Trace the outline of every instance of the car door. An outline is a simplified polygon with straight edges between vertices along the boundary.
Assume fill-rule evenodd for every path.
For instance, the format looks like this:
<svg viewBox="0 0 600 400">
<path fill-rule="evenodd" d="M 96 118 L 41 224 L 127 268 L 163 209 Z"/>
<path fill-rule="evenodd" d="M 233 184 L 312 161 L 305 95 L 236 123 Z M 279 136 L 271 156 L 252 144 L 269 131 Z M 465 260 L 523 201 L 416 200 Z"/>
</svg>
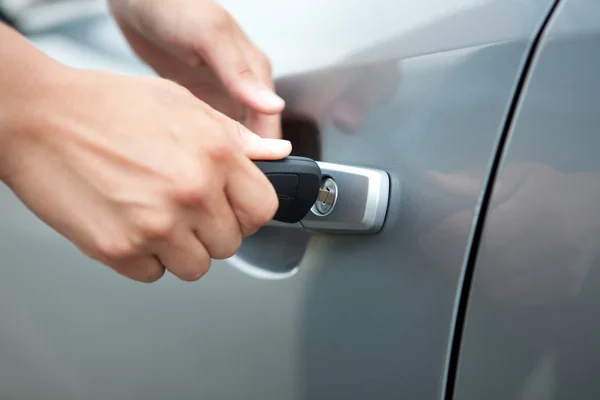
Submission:
<svg viewBox="0 0 600 400">
<path fill-rule="evenodd" d="M 335 164 L 374 168 L 388 172 L 392 184 L 384 229 L 376 234 L 313 233 L 292 227 L 268 226 L 247 240 L 233 259 L 214 263 L 208 275 L 193 285 L 167 276 L 152 286 L 131 282 L 79 254 L 70 244 L 39 222 L 7 189 L 0 192 L 0 249 L 3 269 L 0 290 L 0 398 L 74 398 L 339 399 L 442 399 L 464 266 L 479 209 L 479 201 L 527 56 L 553 1 L 486 0 L 416 1 L 354 1 L 329 4 L 294 2 L 258 6 L 272 11 L 273 27 L 254 30 L 259 44 L 262 36 L 275 61 L 289 56 L 287 72 L 278 74 L 277 88 L 287 102 L 283 134 L 294 142 L 294 153 Z M 474 183 L 476 195 L 463 196 L 455 185 Z M 311 26 L 288 11 L 294 7 L 303 10 Z M 468 171 L 468 179 L 448 181 L 456 171 Z M 57 50 L 53 55 L 80 63 Z M 252 35 L 251 20 L 240 16 Z M 257 20 L 265 27 L 265 14 L 258 13 Z"/>
<path fill-rule="evenodd" d="M 600 4 L 593 0 L 562 0 L 547 25 L 523 87 L 523 92 L 508 134 L 506 146 L 487 213 L 487 221 L 481 235 L 481 245 L 472 270 L 472 284 L 457 365 L 455 399 L 598 399 L 600 391 L 598 376 L 600 353 L 597 343 L 600 331 L 598 304 L 600 290 L 598 229 L 600 210 L 600 162 L 598 158 L 600 117 L 597 110 L 600 99 L 600 55 L 597 50 L 600 42 Z"/>
</svg>

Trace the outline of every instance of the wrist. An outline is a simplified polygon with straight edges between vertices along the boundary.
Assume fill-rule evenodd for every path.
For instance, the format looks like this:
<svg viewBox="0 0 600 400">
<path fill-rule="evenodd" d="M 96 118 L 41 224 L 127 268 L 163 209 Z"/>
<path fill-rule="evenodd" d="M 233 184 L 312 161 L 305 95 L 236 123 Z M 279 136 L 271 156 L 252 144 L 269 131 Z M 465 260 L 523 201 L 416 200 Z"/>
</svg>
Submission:
<svg viewBox="0 0 600 400">
<path fill-rule="evenodd" d="M 61 68 L 66 69 L 34 47 L 23 37 L 12 29 L 0 24 L 0 79 L 0 180 L 5 181 L 13 172 L 13 168 L 16 161 L 23 157 L 22 150 L 17 146 L 31 126 L 35 126 L 43 130 L 43 121 L 31 121 L 31 112 L 41 98 L 48 96 L 52 81 Z"/>
</svg>

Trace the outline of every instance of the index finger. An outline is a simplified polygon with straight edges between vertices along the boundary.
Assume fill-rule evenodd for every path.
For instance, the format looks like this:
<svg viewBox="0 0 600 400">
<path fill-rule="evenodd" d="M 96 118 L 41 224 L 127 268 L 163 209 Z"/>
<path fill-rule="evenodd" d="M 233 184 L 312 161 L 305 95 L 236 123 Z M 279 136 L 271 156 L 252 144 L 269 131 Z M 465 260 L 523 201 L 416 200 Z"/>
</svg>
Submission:
<svg viewBox="0 0 600 400">
<path fill-rule="evenodd" d="M 214 16 L 213 29 L 205 31 L 204 37 L 199 39 L 197 50 L 213 70 L 227 91 L 237 100 L 258 111 L 268 114 L 279 113 L 284 107 L 286 103 L 269 87 L 252 66 L 250 61 L 244 51 L 245 44 L 239 40 L 239 33 L 240 29 L 233 17 L 223 10 L 220 14 Z"/>
<path fill-rule="evenodd" d="M 238 25 L 236 28 L 236 38 L 239 46 L 242 50 L 251 67 L 269 89 L 275 92 L 275 86 L 273 80 L 271 64 L 268 58 L 245 34 Z M 279 139 L 282 137 L 281 126 L 281 115 L 279 112 L 275 113 L 265 113 L 255 109 L 250 109 L 246 114 L 245 125 L 252 131 L 264 138 L 270 138 Z"/>
</svg>

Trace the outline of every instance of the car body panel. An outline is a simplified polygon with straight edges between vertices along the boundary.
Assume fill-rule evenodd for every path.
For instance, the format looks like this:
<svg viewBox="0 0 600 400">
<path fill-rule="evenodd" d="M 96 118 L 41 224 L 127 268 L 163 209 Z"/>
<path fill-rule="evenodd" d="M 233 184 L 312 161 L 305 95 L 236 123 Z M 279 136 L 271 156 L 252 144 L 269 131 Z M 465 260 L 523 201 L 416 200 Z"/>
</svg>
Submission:
<svg viewBox="0 0 600 400">
<path fill-rule="evenodd" d="M 598 251 L 600 203 L 600 143 L 598 106 L 600 102 L 600 53 L 597 48 L 600 38 L 600 3 L 593 0 L 564 0 L 560 4 L 545 33 L 522 96 L 509 137 L 482 238 L 474 274 L 457 375 L 455 399 L 598 399 L 600 384 L 597 378 L 600 365 L 600 350 L 596 343 L 600 334 L 600 315 L 598 311 L 600 283 Z"/>
<path fill-rule="evenodd" d="M 385 170 L 393 177 L 389 214 L 384 230 L 377 236 L 308 235 L 301 231 L 271 227 L 246 242 L 239 253 L 255 270 L 240 269 L 232 262 L 215 262 L 209 274 L 196 284 L 181 283 L 169 275 L 151 286 L 131 282 L 79 254 L 71 245 L 31 215 L 7 189 L 0 190 L 0 250 L 4 271 L 0 284 L 0 396 L 14 398 L 129 398 L 162 397 L 223 399 L 440 398 L 464 262 L 481 191 L 529 47 L 552 2 L 507 0 L 427 2 L 398 1 L 348 2 L 330 10 L 338 25 L 319 24 L 320 34 L 298 26 L 300 19 L 290 18 L 298 33 L 289 43 L 273 36 L 273 30 L 256 30 L 253 36 L 261 43 L 261 31 L 276 65 L 287 65 L 276 86 L 286 100 L 288 115 L 314 122 L 320 130 L 319 159 L 329 162 L 369 166 Z M 434 173 L 475 168 L 476 196 L 464 199 L 448 195 Z M 92 25 L 80 24 L 54 33 L 59 36 L 81 39 L 98 51 L 108 44 L 85 33 Z M 88 66 L 97 57 L 73 58 L 54 46 L 49 53 L 76 66 Z M 450 232 L 443 224 L 446 218 L 465 208 L 470 215 Z M 136 64 L 111 64 L 108 70 L 148 73 Z M 316 49 L 305 45 L 301 37 L 311 37 Z M 275 51 L 275 39 L 286 44 L 285 50 Z M 49 41 L 40 36 L 34 38 L 42 49 Z M 256 13 L 256 23 L 264 24 L 264 14 Z M 350 12 L 341 19 L 340 8 Z"/>
</svg>

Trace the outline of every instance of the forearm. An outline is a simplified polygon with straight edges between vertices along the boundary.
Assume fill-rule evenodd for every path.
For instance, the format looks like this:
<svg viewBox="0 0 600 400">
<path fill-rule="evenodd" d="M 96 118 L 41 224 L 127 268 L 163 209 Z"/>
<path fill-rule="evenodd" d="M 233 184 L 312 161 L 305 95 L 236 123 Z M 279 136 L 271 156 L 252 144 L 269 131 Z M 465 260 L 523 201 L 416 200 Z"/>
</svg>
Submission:
<svg viewBox="0 0 600 400">
<path fill-rule="evenodd" d="M 27 108 L 34 106 L 34 99 L 44 95 L 44 84 L 46 77 L 53 73 L 54 69 L 58 68 L 59 64 L 33 46 L 27 39 L 11 28 L 0 22 L 0 181 L 8 172 L 7 162 L 11 149 L 11 143 L 21 132 L 23 124 L 27 122 Z"/>
</svg>

